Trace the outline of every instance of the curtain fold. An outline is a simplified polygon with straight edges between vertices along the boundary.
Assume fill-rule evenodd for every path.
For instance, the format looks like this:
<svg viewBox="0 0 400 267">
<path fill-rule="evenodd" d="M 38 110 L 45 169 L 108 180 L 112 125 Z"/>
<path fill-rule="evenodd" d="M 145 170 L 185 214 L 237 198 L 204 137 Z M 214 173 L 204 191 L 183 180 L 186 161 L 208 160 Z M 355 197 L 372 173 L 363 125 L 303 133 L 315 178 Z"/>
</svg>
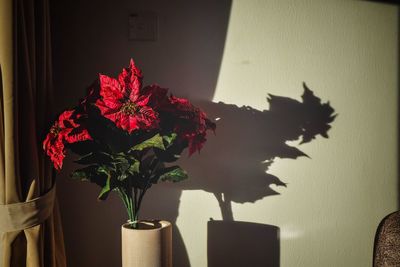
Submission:
<svg viewBox="0 0 400 267">
<path fill-rule="evenodd" d="M 51 166 L 40 147 L 48 124 L 52 118 L 52 74 L 50 28 L 49 0 L 0 0 L 0 84 L 1 89 L 0 118 L 0 204 L 7 204 L 25 202 L 41 197 L 51 190 L 55 182 L 53 178 Z M 51 266 L 64 267 L 66 264 L 60 214 L 56 199 L 52 214 L 40 224 L 23 230 L 1 233 L 0 262 L 3 267 L 17 267 L 21 266 L 34 267 Z"/>
</svg>

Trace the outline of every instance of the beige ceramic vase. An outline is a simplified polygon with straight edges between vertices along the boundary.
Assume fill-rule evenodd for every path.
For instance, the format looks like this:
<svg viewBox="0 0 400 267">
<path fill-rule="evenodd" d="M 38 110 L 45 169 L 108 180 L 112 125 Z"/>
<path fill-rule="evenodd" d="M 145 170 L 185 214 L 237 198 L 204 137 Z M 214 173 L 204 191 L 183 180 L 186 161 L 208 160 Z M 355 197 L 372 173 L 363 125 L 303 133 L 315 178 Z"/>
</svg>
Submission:
<svg viewBox="0 0 400 267">
<path fill-rule="evenodd" d="M 172 267 L 172 228 L 171 223 L 164 221 L 139 221 L 138 229 L 132 229 L 126 224 L 122 225 L 122 267 Z"/>
</svg>

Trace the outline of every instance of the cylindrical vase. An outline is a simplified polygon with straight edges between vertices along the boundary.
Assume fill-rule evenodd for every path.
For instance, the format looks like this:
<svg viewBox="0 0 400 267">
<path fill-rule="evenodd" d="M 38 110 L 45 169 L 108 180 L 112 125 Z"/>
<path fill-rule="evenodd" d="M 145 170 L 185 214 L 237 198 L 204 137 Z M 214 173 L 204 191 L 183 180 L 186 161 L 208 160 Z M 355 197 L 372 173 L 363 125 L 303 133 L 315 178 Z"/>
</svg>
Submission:
<svg viewBox="0 0 400 267">
<path fill-rule="evenodd" d="M 139 221 L 136 229 L 130 228 L 128 223 L 122 225 L 122 267 L 172 267 L 172 228 L 171 223 L 164 221 L 159 221 L 156 220 L 152 221 Z"/>
</svg>

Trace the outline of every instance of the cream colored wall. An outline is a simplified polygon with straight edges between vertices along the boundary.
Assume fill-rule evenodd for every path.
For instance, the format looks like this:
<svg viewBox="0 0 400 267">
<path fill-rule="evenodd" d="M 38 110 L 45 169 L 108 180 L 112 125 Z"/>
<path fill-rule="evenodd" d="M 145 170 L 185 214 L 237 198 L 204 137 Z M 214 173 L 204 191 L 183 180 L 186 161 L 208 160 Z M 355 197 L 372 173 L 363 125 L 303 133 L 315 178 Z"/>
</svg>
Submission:
<svg viewBox="0 0 400 267">
<path fill-rule="evenodd" d="M 219 101 L 240 106 L 247 105 L 260 110 L 269 109 L 265 99 L 267 93 L 300 99 L 304 80 L 322 101 L 329 101 L 339 115 L 332 124 L 328 140 L 320 137 L 307 144 L 292 143 L 312 158 L 277 159 L 268 171 L 288 184 L 287 188 L 272 186 L 280 195 L 266 197 L 253 203 L 233 204 L 234 220 L 274 225 L 280 228 L 280 266 L 367 266 L 371 264 L 374 232 L 381 218 L 397 209 L 398 187 L 398 120 L 397 116 L 398 88 L 398 7 L 362 1 L 278 1 L 234 0 L 230 6 L 229 1 L 200 1 L 188 4 L 183 1 L 150 1 L 136 6 L 134 2 L 124 1 L 118 6 L 106 0 L 96 7 L 83 3 L 63 3 L 53 10 L 55 35 L 55 75 L 60 108 L 75 101 L 99 71 L 115 74 L 130 56 L 134 57 L 143 68 L 147 83 L 155 81 L 170 88 L 178 94 L 197 99 Z M 113 197 L 105 203 L 99 203 L 95 200 L 98 189 L 93 185 L 75 183 L 67 180 L 67 170 L 60 175 L 58 192 L 63 215 L 69 261 L 74 266 L 110 266 L 119 260 L 119 227 L 125 217 L 121 204 Z M 192 267 L 207 267 L 207 221 L 222 218 L 214 195 L 201 190 L 184 190 L 168 185 L 161 185 L 154 188 L 146 199 L 144 216 L 175 216 Z M 136 8 L 156 11 L 161 17 L 160 37 L 157 43 L 128 42 L 125 29 L 128 12 Z M 191 172 L 192 179 L 202 180 L 202 172 L 194 165 L 207 161 L 207 155 L 229 136 L 220 135 L 211 136 L 202 154 L 181 163 Z M 240 140 L 251 144 L 257 146 L 256 140 Z M 247 172 L 234 169 L 246 179 Z M 231 15 L 225 19 L 217 19 L 227 12 Z M 174 200 L 159 203 L 169 197 Z M 67 161 L 66 168 L 72 167 Z"/>
<path fill-rule="evenodd" d="M 269 172 L 284 179 L 288 184 L 288 188 L 277 188 L 282 195 L 266 198 L 253 204 L 234 205 L 233 210 L 237 220 L 260 222 L 279 226 L 281 231 L 281 266 L 370 266 L 376 225 L 384 215 L 397 209 L 398 185 L 398 116 L 398 7 L 361 1 L 239 1 L 233 1 L 225 49 L 216 91 L 213 100 L 240 105 L 249 105 L 260 110 L 265 108 L 265 92 L 297 98 L 301 95 L 301 82 L 305 81 L 318 96 L 329 101 L 339 115 L 332 125 L 328 139 L 320 138 L 299 148 L 311 157 L 294 160 L 277 160 Z M 189 255 L 199 254 L 202 248 L 189 234 L 191 227 L 184 221 L 186 216 L 197 216 L 204 221 L 207 216 L 194 215 L 190 205 L 203 193 L 185 192 L 182 199 L 181 215 L 178 220 L 184 237 L 188 236 Z M 198 266 L 206 266 L 199 261 Z"/>
</svg>

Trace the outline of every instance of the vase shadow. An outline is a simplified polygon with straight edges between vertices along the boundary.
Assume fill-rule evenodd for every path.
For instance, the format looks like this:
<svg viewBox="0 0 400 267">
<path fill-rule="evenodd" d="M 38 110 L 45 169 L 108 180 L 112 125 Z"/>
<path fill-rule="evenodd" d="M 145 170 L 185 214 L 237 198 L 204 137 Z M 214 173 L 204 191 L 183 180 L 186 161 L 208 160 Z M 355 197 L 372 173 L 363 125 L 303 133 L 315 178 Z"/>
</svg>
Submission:
<svg viewBox="0 0 400 267">
<path fill-rule="evenodd" d="M 240 267 L 248 266 L 257 267 L 279 267 L 280 255 L 280 251 L 279 228 L 275 226 L 248 222 L 230 221 L 218 221 L 210 220 L 207 225 L 208 232 L 207 247 L 208 267 L 217 267 L 221 266 Z"/>
</svg>

